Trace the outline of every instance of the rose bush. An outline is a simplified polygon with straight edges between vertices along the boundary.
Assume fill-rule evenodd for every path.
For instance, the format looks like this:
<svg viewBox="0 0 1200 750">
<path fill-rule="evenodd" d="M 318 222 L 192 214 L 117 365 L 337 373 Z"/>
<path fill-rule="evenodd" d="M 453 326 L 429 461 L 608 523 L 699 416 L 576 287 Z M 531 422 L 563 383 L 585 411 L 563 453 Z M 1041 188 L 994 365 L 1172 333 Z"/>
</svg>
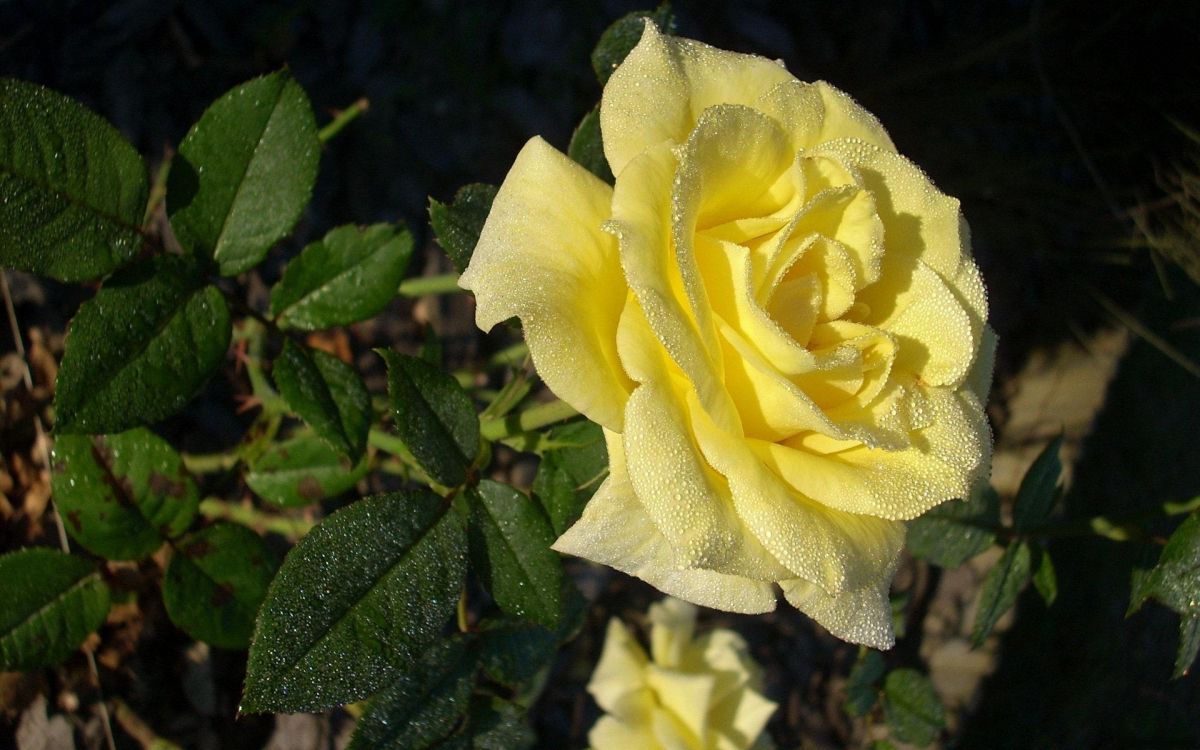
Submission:
<svg viewBox="0 0 1200 750">
<path fill-rule="evenodd" d="M 695 635 L 696 607 L 674 598 L 650 606 L 651 635 L 649 656 L 620 619 L 609 620 L 604 649 L 587 689 L 605 712 L 589 732 L 589 741 L 593 750 L 654 750 L 658 748 L 686 748 L 698 750 L 763 750 L 773 746 L 763 729 L 778 706 L 763 695 L 761 670 L 751 657 L 743 637 L 728 629 L 715 629 L 696 639 Z"/>
<path fill-rule="evenodd" d="M 679 598 L 714 608 L 755 614 L 775 608 L 777 584 L 789 601 L 843 639 L 886 649 L 894 642 L 887 593 L 905 537 L 905 522 L 948 499 L 964 497 L 989 466 L 990 431 L 982 409 L 990 383 L 994 337 L 986 325 L 986 297 L 957 201 L 939 192 L 917 166 L 900 155 L 876 118 L 829 84 L 799 82 L 778 63 L 660 34 L 652 24 L 604 88 L 600 116 L 605 156 L 617 180 L 612 188 L 536 137 L 522 149 L 496 198 L 461 286 L 476 292 L 478 325 L 484 329 L 519 315 L 536 368 L 552 391 L 605 429 L 612 471 L 579 520 L 554 547 L 626 571 Z"/>
</svg>

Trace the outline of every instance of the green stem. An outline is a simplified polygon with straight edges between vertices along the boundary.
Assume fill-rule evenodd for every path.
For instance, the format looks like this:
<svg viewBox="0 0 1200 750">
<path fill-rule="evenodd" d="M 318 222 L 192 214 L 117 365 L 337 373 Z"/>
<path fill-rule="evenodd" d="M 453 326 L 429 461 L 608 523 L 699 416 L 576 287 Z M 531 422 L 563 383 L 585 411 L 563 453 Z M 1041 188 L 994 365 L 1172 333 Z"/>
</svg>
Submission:
<svg viewBox="0 0 1200 750">
<path fill-rule="evenodd" d="M 318 138 L 321 144 L 325 144 L 335 137 L 349 124 L 369 109 L 369 100 L 364 97 L 357 100 L 336 115 L 333 120 L 318 132 Z"/>
<path fill-rule="evenodd" d="M 368 444 L 380 451 L 384 452 L 393 456 L 408 469 L 409 476 L 414 479 L 427 484 L 437 493 L 445 496 L 451 489 L 439 484 L 430 478 L 402 440 L 398 437 L 378 428 L 369 429 L 368 438 Z"/>
<path fill-rule="evenodd" d="M 511 414 L 504 417 L 485 421 L 481 426 L 481 437 L 494 441 L 521 433 L 528 432 L 577 416 L 579 412 L 561 400 L 537 405 L 515 414 Z"/>
<path fill-rule="evenodd" d="M 181 452 L 181 458 L 187 471 L 193 474 L 204 474 L 215 473 L 232 470 L 237 464 L 240 457 L 235 453 L 190 454 Z"/>
<path fill-rule="evenodd" d="M 316 525 L 315 521 L 305 518 L 291 517 L 268 513 L 253 506 L 232 503 L 216 498 L 207 498 L 200 503 L 199 509 L 201 514 L 210 519 L 232 521 L 253 528 L 280 535 L 290 540 L 294 541 L 304 536 Z"/>
<path fill-rule="evenodd" d="M 439 276 L 419 277 L 404 280 L 399 286 L 398 293 L 403 296 L 412 298 L 430 295 L 452 294 L 463 291 L 458 285 L 458 274 L 444 274 Z"/>
</svg>

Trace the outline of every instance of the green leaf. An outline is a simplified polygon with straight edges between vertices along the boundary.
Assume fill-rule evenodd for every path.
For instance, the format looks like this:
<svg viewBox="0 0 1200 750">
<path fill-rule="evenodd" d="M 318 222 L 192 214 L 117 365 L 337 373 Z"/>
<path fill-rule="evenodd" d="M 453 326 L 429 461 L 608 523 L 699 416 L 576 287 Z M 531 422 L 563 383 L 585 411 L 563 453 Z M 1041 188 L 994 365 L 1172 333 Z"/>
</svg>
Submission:
<svg viewBox="0 0 1200 750">
<path fill-rule="evenodd" d="M 324 238 L 305 247 L 299 256 L 288 264 L 282 278 L 271 291 L 271 312 L 280 326 L 305 330 L 314 330 L 349 324 L 370 318 L 381 312 L 395 295 L 409 263 L 413 248 L 412 234 L 401 224 L 377 224 L 361 229 L 353 225 L 339 227 L 326 234 Z"/>
<path fill-rule="evenodd" d="M 301 435 L 279 443 L 273 443 L 254 462 L 245 476 L 246 483 L 260 497 L 282 507 L 304 506 L 339 494 L 353 488 L 366 473 L 368 466 L 365 458 L 355 463 L 333 449 L 324 440 L 312 435 Z"/>
<path fill-rule="evenodd" d="M 136 151 L 112 126 L 74 100 L 34 84 L 0 78 L 0 266 L 37 273 L 63 281 L 81 281 L 101 277 L 133 258 L 141 247 L 140 224 L 149 194 L 145 166 Z"/>
<path fill-rule="evenodd" d="M 70 325 L 56 386 L 56 433 L 115 433 L 163 419 L 181 408 L 201 387 L 225 357 L 231 334 L 230 314 L 224 298 L 216 288 L 206 283 L 193 262 L 176 256 L 160 256 L 121 271 L 109 279 L 93 299 L 83 304 Z"/>
<path fill-rule="evenodd" d="M 573 133 L 568 149 L 568 156 L 597 177 L 610 185 L 614 183 L 614 178 L 603 151 L 603 147 L 598 105 L 583 117 Z"/>
<path fill-rule="evenodd" d="M 337 358 L 324 352 L 310 349 L 287 339 L 280 357 L 274 363 L 273 376 L 280 393 L 291 409 L 313 428 L 316 433 L 333 449 L 356 460 L 364 453 L 371 417 L 371 401 L 369 392 L 354 369 Z"/>
<path fill-rule="evenodd" d="M 1057 486 L 1062 470 L 1062 465 L 1059 456 L 1064 438 L 1060 435 L 1048 444 L 1034 461 L 1021 482 L 1014 506 L 1014 526 L 1017 531 L 1024 531 L 1045 521 L 1053 509 L 1058 496 Z"/>
<path fill-rule="evenodd" d="M 625 15 L 613 23 L 604 31 L 591 55 L 592 66 L 599 82 L 603 86 L 615 70 L 634 48 L 640 40 L 644 29 L 645 19 L 650 19 L 664 33 L 671 34 L 674 28 L 674 19 L 669 3 L 664 2 L 654 12 L 638 11 Z"/>
<path fill-rule="evenodd" d="M 1029 582 L 1031 577 L 1032 554 L 1029 545 L 1024 542 L 1013 542 L 1005 551 L 998 563 L 989 571 L 983 583 L 971 638 L 973 646 L 977 648 L 982 645 L 1000 617 L 1014 605 L 1018 596 Z"/>
<path fill-rule="evenodd" d="M 479 183 L 473 183 L 460 188 L 449 205 L 430 198 L 429 205 L 430 222 L 438 243 L 445 251 L 457 270 L 462 273 L 469 263 L 494 199 L 498 190 L 496 186 Z"/>
<path fill-rule="evenodd" d="M 518 620 L 508 621 L 494 621 L 486 623 L 480 633 L 482 650 L 481 663 L 487 676 L 498 683 L 515 688 L 531 680 L 544 668 L 552 664 L 560 641 L 554 632 L 536 624 Z"/>
<path fill-rule="evenodd" d="M 1180 615 L 1180 643 L 1173 676 L 1177 678 L 1187 673 L 1200 647 L 1200 555 L 1200 513 L 1193 513 L 1175 529 L 1165 546 L 1155 567 L 1148 571 L 1135 569 L 1128 615 L 1137 611 L 1148 598 L 1153 598 Z"/>
<path fill-rule="evenodd" d="M 884 682 L 883 703 L 887 723 L 896 739 L 921 747 L 931 745 L 945 727 L 945 710 L 932 685 L 924 675 L 914 669 L 898 669 L 890 672 Z"/>
<path fill-rule="evenodd" d="M 470 510 L 470 545 L 472 562 L 483 583 L 503 610 L 515 616 L 533 620 L 550 628 L 558 627 L 561 606 L 562 563 L 557 553 L 550 549 L 556 535 L 536 502 L 509 486 L 484 479 L 467 493 Z"/>
<path fill-rule="evenodd" d="M 1047 606 L 1052 606 L 1058 594 L 1056 573 L 1052 560 L 1048 551 L 1043 549 L 1038 552 L 1039 559 L 1037 568 L 1033 575 L 1033 584 Z"/>
<path fill-rule="evenodd" d="M 26 671 L 56 664 L 64 659 L 104 622 L 110 605 L 110 592 L 94 564 L 82 558 L 43 548 L 28 548 L 0 556 L 0 649 L 0 671 Z"/>
<path fill-rule="evenodd" d="M 906 544 L 911 554 L 944 568 L 955 568 L 987 549 L 995 542 L 995 533 L 986 527 L 999 527 L 999 500 L 994 490 L 987 483 L 980 483 L 968 501 L 952 500 L 939 505 L 922 516 L 909 522 Z"/>
<path fill-rule="evenodd" d="M 177 544 L 163 580 L 163 600 L 170 619 L 194 638 L 221 648 L 244 649 L 249 645 L 256 615 L 278 566 L 278 560 L 259 535 L 244 526 L 228 522 L 215 524 L 190 535 Z"/>
<path fill-rule="evenodd" d="M 167 208 L 174 234 L 182 246 L 201 256 L 214 259 L 223 275 L 235 275 L 257 264 L 274 244 L 290 232 L 309 201 L 317 172 L 320 149 L 314 117 L 306 94 L 285 70 L 249 81 L 229 91 L 211 105 L 184 138 L 173 161 L 167 183 Z"/>
<path fill-rule="evenodd" d="M 349 750 L 418 750 L 438 746 L 456 731 L 469 707 L 477 659 L 475 644 L 462 637 L 455 637 L 440 644 L 390 685 L 370 700 L 365 712 L 358 721 Z"/>
<path fill-rule="evenodd" d="M 883 656 L 877 651 L 865 649 L 851 671 L 847 679 L 845 709 L 849 715 L 857 717 L 866 715 L 875 705 L 878 700 L 880 691 L 878 683 L 886 671 Z"/>
<path fill-rule="evenodd" d="M 429 476 L 448 488 L 460 485 L 466 480 L 466 474 L 479 450 L 479 422 L 471 399 L 453 377 L 421 359 L 383 349 L 377 349 L 387 364 L 389 394 L 394 413 L 396 428 L 400 437 Z"/>
<path fill-rule="evenodd" d="M 561 535 L 579 518 L 586 504 L 607 475 L 608 458 L 602 430 L 598 425 L 587 421 L 582 421 L 551 430 L 547 436 L 550 441 L 565 443 L 567 447 L 547 451 L 543 454 L 532 489 L 549 516 L 555 535 Z"/>
<path fill-rule="evenodd" d="M 250 651 L 242 711 L 249 713 L 319 711 L 367 697 L 390 683 L 413 664 L 454 612 L 465 574 L 466 540 L 461 518 L 440 498 L 425 490 L 376 495 L 359 501 L 332 514 L 305 536 L 287 556 L 260 611 Z"/>
<path fill-rule="evenodd" d="M 1194 614 L 1181 615 L 1180 628 L 1180 641 L 1177 651 L 1172 678 L 1177 679 L 1187 675 L 1200 649 L 1200 615 Z"/>
<path fill-rule="evenodd" d="M 538 738 L 524 719 L 524 713 L 519 706 L 504 700 L 478 695 L 472 702 L 467 721 L 460 743 L 450 747 L 477 750 L 526 750 L 533 747 Z"/>
<path fill-rule="evenodd" d="M 147 429 L 139 428 L 122 433 L 102 436 L 62 435 L 56 439 L 53 450 L 52 488 L 57 508 L 71 537 L 92 553 L 114 560 L 142 559 L 157 550 L 165 539 L 179 536 L 188 528 L 197 514 L 199 502 L 198 491 L 179 456 L 169 444 Z"/>
</svg>

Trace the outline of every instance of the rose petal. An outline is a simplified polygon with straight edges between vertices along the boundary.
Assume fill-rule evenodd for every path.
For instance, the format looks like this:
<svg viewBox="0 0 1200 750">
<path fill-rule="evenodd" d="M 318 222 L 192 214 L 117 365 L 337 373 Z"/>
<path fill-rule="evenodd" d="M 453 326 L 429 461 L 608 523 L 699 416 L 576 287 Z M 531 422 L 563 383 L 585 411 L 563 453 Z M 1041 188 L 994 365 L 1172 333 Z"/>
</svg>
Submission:
<svg viewBox="0 0 1200 750">
<path fill-rule="evenodd" d="M 710 106 L 720 104 L 752 105 L 758 98 L 782 82 L 794 79 L 782 65 L 758 56 L 739 54 L 717 49 L 694 41 L 662 35 L 649 21 L 638 44 L 611 76 L 603 91 L 600 114 L 605 155 L 614 174 L 620 176 L 628 163 L 644 150 L 664 142 L 683 143 L 702 112 Z"/>
<path fill-rule="evenodd" d="M 650 605 L 648 617 L 652 625 L 650 638 L 652 658 L 656 664 L 672 668 L 679 667 L 683 661 L 685 654 L 693 639 L 697 612 L 697 606 L 674 598 L 666 598 L 661 602 Z"/>
<path fill-rule="evenodd" d="M 796 149 L 809 148 L 826 141 L 849 137 L 857 138 L 890 151 L 895 151 L 894 144 L 878 120 L 849 96 L 840 90 L 823 81 L 812 83 L 791 80 L 779 84 L 761 96 L 754 107 L 776 118 L 792 136 Z"/>
<path fill-rule="evenodd" d="M 512 316 L 520 317 L 537 372 L 557 395 L 591 419 L 611 429 L 621 429 L 625 401 L 634 384 L 624 373 L 617 355 L 616 328 L 626 297 L 626 284 L 621 276 L 616 242 L 599 228 L 609 212 L 610 188 L 541 139 L 533 137 L 521 151 L 495 199 L 471 261 L 459 284 L 475 292 L 477 325 L 485 330 Z"/>
<path fill-rule="evenodd" d="M 710 714 L 710 723 L 718 733 L 716 747 L 720 750 L 727 748 L 731 750 L 740 750 L 751 747 L 751 741 L 760 736 L 778 705 L 758 692 L 749 689 L 745 689 L 714 706 Z"/>
<path fill-rule="evenodd" d="M 706 460 L 729 481 L 736 511 L 745 525 L 777 560 L 797 576 L 817 583 L 833 595 L 887 578 L 903 544 L 905 526 L 899 522 L 848 513 L 828 507 L 798 493 L 772 472 L 755 454 L 746 441 L 720 430 L 693 397 L 688 405 L 699 443 Z"/>
<path fill-rule="evenodd" d="M 775 606 L 775 595 L 772 584 L 701 569 L 676 569 L 674 551 L 638 501 L 629 480 L 623 457 L 611 462 L 610 474 L 587 505 L 581 518 L 554 543 L 553 548 L 565 554 L 571 554 L 604 564 L 643 579 L 661 591 L 693 603 L 727 611 L 754 614 L 772 611 Z M 619 441 L 609 440 L 610 457 L 619 450 Z"/>
<path fill-rule="evenodd" d="M 911 374 L 927 385 L 956 387 L 963 382 L 975 358 L 982 332 L 982 323 L 974 321 L 960 298 L 938 274 L 919 259 L 911 271 L 905 287 L 898 278 L 882 282 L 877 287 L 886 286 L 889 291 L 888 315 L 881 317 L 874 308 L 865 320 L 890 334 L 898 340 L 899 348 L 893 367 L 898 372 Z M 880 297 L 863 295 L 869 305 Z"/>
<path fill-rule="evenodd" d="M 895 643 L 890 604 L 888 594 L 895 565 L 876 581 L 864 582 L 863 586 L 832 595 L 823 587 L 802 579 L 797 579 L 781 582 L 785 596 L 791 604 L 815 620 L 838 638 L 881 650 L 890 649 Z"/>
<path fill-rule="evenodd" d="M 633 748 L 654 748 L 657 744 L 650 722 L 630 723 L 624 722 L 610 715 L 603 715 L 589 731 L 588 738 L 592 750 L 629 750 Z"/>
<path fill-rule="evenodd" d="M 604 228 L 618 237 L 621 263 L 629 286 L 658 344 L 642 342 L 626 349 L 632 354 L 625 362 L 629 374 L 643 383 L 636 360 L 645 350 L 666 351 L 684 375 L 696 388 L 706 406 L 730 429 L 737 429 L 737 416 L 723 388 L 720 353 L 707 304 L 695 308 L 687 301 L 705 299 L 691 259 L 679 260 L 671 241 L 672 209 L 671 192 L 678 161 L 669 146 L 661 145 L 642 153 L 630 163 L 624 176 L 617 181 L 612 200 L 612 218 Z"/>
<path fill-rule="evenodd" d="M 943 389 L 928 389 L 929 403 L 934 413 L 929 427 L 914 434 L 912 447 L 898 451 L 878 450 L 859 445 L 830 455 L 824 455 L 775 443 L 750 441 L 751 447 L 768 468 L 799 493 L 831 508 L 891 520 L 910 520 L 948 499 L 966 497 L 986 463 L 991 434 L 973 398 Z"/>
<path fill-rule="evenodd" d="M 710 674 L 691 674 L 675 669 L 661 667 L 656 664 L 650 664 L 646 669 L 646 682 L 655 692 L 663 707 L 671 713 L 695 739 L 702 741 L 706 734 L 710 704 L 716 678 Z"/>
<path fill-rule="evenodd" d="M 864 290 L 864 301 L 879 315 L 889 315 L 888 298 L 895 295 L 890 285 L 905 282 L 919 259 L 949 283 L 968 312 L 976 329 L 980 328 L 987 315 L 986 295 L 978 272 L 970 256 L 969 231 L 959 209 L 959 201 L 940 192 L 919 167 L 904 157 L 861 140 L 849 138 L 824 143 L 814 151 L 839 159 L 856 170 L 867 188 L 872 191 L 885 228 L 886 252 L 879 285 Z"/>
<path fill-rule="evenodd" d="M 767 217 L 787 206 L 796 195 L 794 179 L 790 170 L 794 157 L 787 135 L 775 121 L 748 107 L 722 104 L 703 111 L 682 150 L 674 186 L 676 240 L 689 239 L 693 234 L 731 221 L 753 217 Z"/>
<path fill-rule="evenodd" d="M 632 694 L 644 690 L 646 686 L 644 671 L 649 662 L 646 653 L 624 624 L 618 618 L 611 618 L 608 623 L 603 649 L 595 670 L 587 686 L 588 691 L 606 712 L 627 719 L 636 719 L 641 702 L 629 700 Z"/>
</svg>

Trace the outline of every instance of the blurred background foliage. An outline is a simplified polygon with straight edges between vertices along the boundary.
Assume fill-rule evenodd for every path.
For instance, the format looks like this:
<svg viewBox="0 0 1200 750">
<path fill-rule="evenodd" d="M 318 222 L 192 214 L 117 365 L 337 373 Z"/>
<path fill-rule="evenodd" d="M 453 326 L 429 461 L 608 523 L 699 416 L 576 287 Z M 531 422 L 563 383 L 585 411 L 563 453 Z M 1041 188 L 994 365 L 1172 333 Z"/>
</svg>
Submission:
<svg viewBox="0 0 1200 750">
<path fill-rule="evenodd" d="M 718 46 L 782 59 L 800 79 L 825 79 L 849 92 L 884 122 L 902 152 L 924 167 L 944 191 L 962 198 L 1002 342 L 992 417 L 1002 435 L 1006 421 L 1004 385 L 1035 352 L 1087 339 L 1099 327 L 1126 327 L 1135 335 L 1076 469 L 1067 512 L 1085 515 L 1125 511 L 1200 494 L 1200 137 L 1200 4 L 1190 0 L 903 0 L 804 2 L 676 2 L 677 33 Z M 217 95 L 247 78 L 287 65 L 310 95 L 319 118 L 365 96 L 371 109 L 327 148 L 315 197 L 292 246 L 275 248 L 276 271 L 302 245 L 333 224 L 403 219 L 425 235 L 427 196 L 448 200 L 464 182 L 500 182 L 522 142 L 537 133 L 564 150 L 574 126 L 600 96 L 587 58 L 599 34 L 612 20 L 644 4 L 620 1 L 286 0 L 0 0 L 0 74 L 35 81 L 76 97 L 112 121 L 154 164 Z M 1152 607 L 1125 621 L 1130 566 L 1153 562 L 1154 549 L 1068 538 L 1054 543 L 1062 596 L 1052 610 L 1025 598 L 999 652 L 999 665 L 959 732 L 961 747 L 1194 747 L 1200 744 L 1200 689 L 1196 674 L 1168 683 L 1176 635 L 1174 615 Z M 772 672 L 777 697 L 815 673 L 845 668 L 845 651 L 807 641 L 810 626 L 783 612 L 771 621 L 738 621 L 760 647 L 781 657 Z M 570 656 L 584 663 L 555 672 L 574 692 L 550 688 L 540 720 L 545 737 L 563 737 L 583 710 L 578 692 L 600 645 L 584 635 Z M 19 319 L 60 331 L 78 301 L 77 293 L 47 282 L 44 293 L 17 293 Z M 817 712 L 785 707 L 771 725 L 783 747 L 805 738 L 836 736 Z M 643 605 L 626 602 L 631 584 L 602 594 L 590 622 Z M 919 648 L 909 640 L 890 658 L 914 660 Z M 471 346 L 448 341 L 448 357 L 468 358 Z M 229 672 L 224 681 L 240 680 L 237 658 L 221 656 Z M 204 430 L 237 429 L 209 420 Z M 430 265 L 439 252 L 424 242 Z"/>
</svg>

